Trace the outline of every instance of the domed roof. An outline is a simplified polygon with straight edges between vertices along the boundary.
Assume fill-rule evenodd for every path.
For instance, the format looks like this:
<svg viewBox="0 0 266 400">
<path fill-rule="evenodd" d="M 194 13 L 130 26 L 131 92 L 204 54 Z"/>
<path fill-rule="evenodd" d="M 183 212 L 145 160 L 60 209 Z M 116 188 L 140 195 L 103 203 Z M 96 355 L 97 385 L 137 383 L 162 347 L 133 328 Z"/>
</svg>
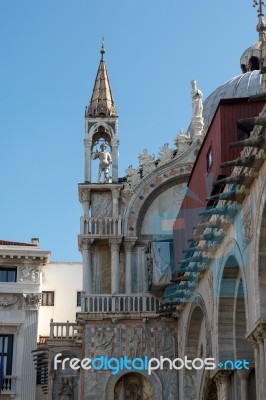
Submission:
<svg viewBox="0 0 266 400">
<path fill-rule="evenodd" d="M 235 77 L 229 80 L 225 83 L 219 87 L 204 101 L 203 106 L 204 130 L 206 131 L 208 128 L 216 111 L 218 105 L 221 99 L 240 98 L 252 96 L 260 93 L 260 87 L 261 75 L 259 70 L 253 70 L 255 71 L 248 72 Z"/>
<path fill-rule="evenodd" d="M 259 61 L 261 57 L 261 54 L 260 54 L 262 42 L 258 41 L 259 42 L 255 42 L 252 46 L 245 50 L 240 59 L 240 65 L 243 73 L 257 69 L 259 69 Z"/>
</svg>

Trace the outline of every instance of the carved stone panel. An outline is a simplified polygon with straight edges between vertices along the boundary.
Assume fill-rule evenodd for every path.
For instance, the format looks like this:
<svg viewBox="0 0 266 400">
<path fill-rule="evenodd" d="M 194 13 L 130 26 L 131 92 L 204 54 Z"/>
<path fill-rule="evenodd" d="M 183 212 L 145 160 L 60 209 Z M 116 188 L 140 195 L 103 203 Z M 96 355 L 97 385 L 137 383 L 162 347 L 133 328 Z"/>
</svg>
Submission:
<svg viewBox="0 0 266 400">
<path fill-rule="evenodd" d="M 40 283 L 40 266 L 36 265 L 20 265 L 18 268 L 18 281 L 22 283 Z"/>
<path fill-rule="evenodd" d="M 98 193 L 93 193 L 95 192 L 91 193 L 91 216 L 94 217 L 111 217 L 112 215 L 112 196 L 111 192 L 107 192 L 103 193 L 104 192 Z"/>
<path fill-rule="evenodd" d="M 22 301 L 23 299 L 21 295 L 5 294 L 1 294 L 0 297 L 0 310 L 6 310 L 17 309 L 21 309 L 22 305 Z"/>
</svg>

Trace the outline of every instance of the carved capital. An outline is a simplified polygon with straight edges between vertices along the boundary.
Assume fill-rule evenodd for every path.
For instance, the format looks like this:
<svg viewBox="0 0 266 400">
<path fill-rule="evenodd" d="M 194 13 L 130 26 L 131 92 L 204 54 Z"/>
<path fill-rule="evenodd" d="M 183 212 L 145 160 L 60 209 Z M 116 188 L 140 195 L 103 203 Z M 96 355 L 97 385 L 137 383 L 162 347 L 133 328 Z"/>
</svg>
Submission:
<svg viewBox="0 0 266 400">
<path fill-rule="evenodd" d="M 40 306 L 41 302 L 41 293 L 31 293 L 27 294 L 24 294 L 24 301 L 25 299 L 24 309 L 29 310 L 38 310 Z"/>
<path fill-rule="evenodd" d="M 123 244 L 125 252 L 128 253 L 132 253 L 134 247 L 136 242 L 136 240 L 132 239 L 134 240 L 128 240 L 124 241 L 124 244 Z"/>
<path fill-rule="evenodd" d="M 81 188 L 80 193 L 80 200 L 82 203 L 89 202 L 90 202 L 90 189 L 86 188 Z"/>
<path fill-rule="evenodd" d="M 112 238 L 114 239 L 109 239 L 109 242 L 111 249 L 112 252 L 119 252 L 122 240 L 123 239 L 116 238 Z"/>
<path fill-rule="evenodd" d="M 84 238 L 82 238 L 79 242 L 79 251 L 89 251 L 90 253 L 92 245 L 94 241 L 94 239 Z"/>
<path fill-rule="evenodd" d="M 90 148 L 92 145 L 92 140 L 90 139 L 84 139 L 84 144 L 86 148 Z"/>
<path fill-rule="evenodd" d="M 243 380 L 247 380 L 249 378 L 250 370 L 242 369 L 244 370 L 237 370 L 237 373 L 240 379 Z"/>
<path fill-rule="evenodd" d="M 119 199 L 120 197 L 120 190 L 122 189 L 118 188 L 115 188 L 111 189 L 112 194 L 112 198 L 115 199 Z"/>
<path fill-rule="evenodd" d="M 215 374 L 214 379 L 216 383 L 216 384 L 218 388 L 220 384 L 221 385 L 225 383 L 228 383 L 228 379 L 232 371 L 224 370 L 220 370 Z"/>
</svg>

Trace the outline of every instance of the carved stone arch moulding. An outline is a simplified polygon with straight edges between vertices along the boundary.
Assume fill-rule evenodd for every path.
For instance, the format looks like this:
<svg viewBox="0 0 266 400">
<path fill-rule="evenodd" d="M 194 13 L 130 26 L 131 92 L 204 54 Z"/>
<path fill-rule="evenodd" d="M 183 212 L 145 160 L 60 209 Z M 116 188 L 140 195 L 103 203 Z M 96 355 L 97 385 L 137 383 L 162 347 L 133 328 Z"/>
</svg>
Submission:
<svg viewBox="0 0 266 400">
<path fill-rule="evenodd" d="M 261 251 L 261 247 L 265 241 L 265 230 L 264 226 L 266 218 L 266 170 L 260 181 L 263 183 L 261 187 L 258 191 L 257 202 L 260 206 L 256 208 L 256 212 L 254 220 L 255 221 L 254 226 L 255 243 L 254 244 L 253 254 L 255 254 L 253 263 L 254 269 L 254 287 L 255 293 L 259 293 L 259 305 L 260 309 L 257 310 L 257 314 L 261 316 L 261 312 L 266 309 L 265 305 L 261 303 L 263 303 L 262 295 L 264 291 L 262 287 L 263 282 L 265 285 L 265 279 L 261 279 L 261 274 L 265 265 L 265 257 L 264 252 Z M 266 305 L 266 298 L 265 303 Z"/>
<path fill-rule="evenodd" d="M 206 340 L 206 353 L 207 357 L 211 356 L 212 352 L 212 343 L 211 338 L 210 327 L 207 309 L 205 303 L 205 302 L 201 295 L 197 293 L 194 297 L 192 301 L 187 320 L 187 325 L 188 329 L 186 333 L 186 337 L 185 342 L 187 344 L 189 330 L 190 324 L 194 322 L 190 320 L 192 319 L 191 318 L 195 309 L 198 307 L 201 309 L 203 316 L 205 320 Z M 185 347 L 186 349 L 186 344 Z"/>
<path fill-rule="evenodd" d="M 230 257 L 234 258 L 239 269 L 243 282 L 246 298 L 248 298 L 245 269 L 244 269 L 245 261 L 243 257 L 243 252 L 241 251 L 241 247 L 237 241 L 233 238 L 229 238 L 224 244 L 221 256 L 217 264 L 216 285 L 214 289 L 217 299 L 219 298 L 220 289 L 222 278 L 223 278 L 224 270 Z"/>
<path fill-rule="evenodd" d="M 153 400 L 162 400 L 163 396 L 162 386 L 161 382 L 159 378 L 153 371 L 151 375 L 146 374 L 148 373 L 147 372 L 143 372 L 137 371 L 136 374 L 144 377 L 150 381 L 153 391 Z M 119 379 L 123 376 L 128 375 L 128 373 L 123 372 L 125 371 L 120 371 L 118 374 L 114 375 L 110 374 L 109 378 L 107 381 L 105 388 L 105 400 L 114 400 L 114 392 L 115 386 Z"/>
<path fill-rule="evenodd" d="M 90 127 L 90 128 L 87 135 L 86 134 L 85 140 L 89 140 L 92 141 L 92 145 L 93 147 L 95 143 L 92 140 L 93 138 L 97 140 L 101 137 L 102 137 L 107 140 L 110 146 L 111 146 L 111 142 L 113 139 L 115 135 L 114 131 L 111 125 L 103 121 L 95 123 L 93 126 Z M 103 129 L 105 130 L 97 130 L 101 127 L 105 128 Z"/>
<path fill-rule="evenodd" d="M 154 199 L 165 190 L 175 185 L 187 182 L 190 173 L 192 168 L 192 164 L 177 167 L 173 166 L 169 166 L 153 172 L 146 177 L 142 179 L 130 201 L 124 215 L 124 234 L 130 237 L 135 237 L 137 233 L 137 227 L 140 216 L 143 216 Z"/>
</svg>

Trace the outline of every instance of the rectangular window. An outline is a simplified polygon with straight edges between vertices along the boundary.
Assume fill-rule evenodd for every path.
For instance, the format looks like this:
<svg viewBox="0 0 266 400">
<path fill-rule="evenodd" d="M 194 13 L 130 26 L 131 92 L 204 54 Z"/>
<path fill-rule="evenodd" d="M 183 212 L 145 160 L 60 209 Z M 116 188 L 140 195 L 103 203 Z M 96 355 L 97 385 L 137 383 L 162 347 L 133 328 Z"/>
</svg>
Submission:
<svg viewBox="0 0 266 400">
<path fill-rule="evenodd" d="M 42 306 L 54 306 L 54 292 L 52 291 L 46 291 L 42 292 Z"/>
<path fill-rule="evenodd" d="M 209 171 L 213 163 L 212 151 L 211 147 L 210 147 L 207 153 L 206 157 L 207 167 L 207 171 Z"/>
<path fill-rule="evenodd" d="M 3 375 L 12 375 L 12 367 L 13 347 L 13 335 L 0 335 L 0 355 L 1 361 L 0 365 L 2 364 L 3 366 Z M 3 361 L 3 365 L 2 362 L 2 360 Z"/>
<path fill-rule="evenodd" d="M 77 294 L 77 299 L 76 303 L 77 307 L 80 307 L 81 305 L 81 291 L 78 291 Z"/>
<path fill-rule="evenodd" d="M 17 274 L 17 270 L 16 268 L 2 267 L 0 269 L 0 282 L 16 282 Z"/>
</svg>

